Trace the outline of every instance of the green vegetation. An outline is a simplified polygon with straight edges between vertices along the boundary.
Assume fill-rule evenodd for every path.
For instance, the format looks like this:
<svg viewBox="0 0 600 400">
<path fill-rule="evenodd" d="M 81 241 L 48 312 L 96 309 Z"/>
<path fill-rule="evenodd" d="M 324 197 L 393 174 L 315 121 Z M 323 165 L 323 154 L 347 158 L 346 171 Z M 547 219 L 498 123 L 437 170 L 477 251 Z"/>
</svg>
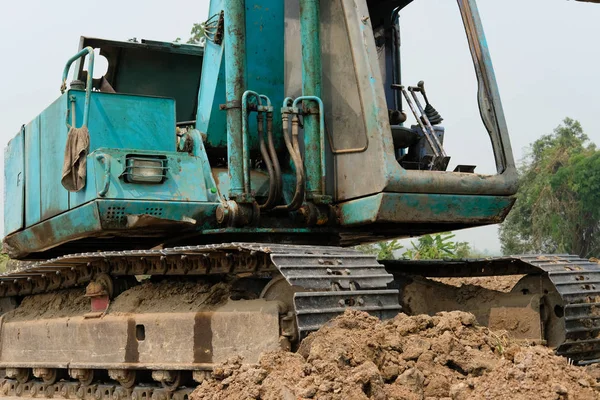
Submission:
<svg viewBox="0 0 600 400">
<path fill-rule="evenodd" d="M 451 258 L 455 259 L 468 258 L 474 258 L 475 256 L 469 243 L 465 242 L 455 242 L 451 240 L 456 236 L 450 233 L 444 233 L 433 235 L 426 235 L 422 236 L 418 239 L 417 243 L 411 242 L 412 246 L 403 256 L 411 259 L 438 259 Z"/>
<path fill-rule="evenodd" d="M 206 28 L 204 23 L 194 23 L 194 24 L 190 32 L 190 36 L 186 42 L 188 44 L 198 44 L 196 45 L 202 44 L 202 39 L 205 36 Z M 179 37 L 174 40 L 175 43 L 179 43 L 183 40 Z"/>
<path fill-rule="evenodd" d="M 2 273 L 6 271 L 7 264 L 9 260 L 9 256 L 7 254 L 1 253 L 0 254 L 0 273 Z"/>
<path fill-rule="evenodd" d="M 449 233 L 442 233 L 433 235 L 425 235 L 421 237 L 415 242 L 411 242 L 411 247 L 401 254 L 400 251 L 405 248 L 396 240 L 366 245 L 357 246 L 357 249 L 363 252 L 376 255 L 379 260 L 389 260 L 399 258 L 406 258 L 419 260 L 430 259 L 452 259 L 477 258 L 483 256 L 474 252 L 469 243 L 451 241 L 456 235 Z"/>
<path fill-rule="evenodd" d="M 586 257 L 597 256 L 600 250 L 600 153 L 584 132 L 579 122 L 568 118 L 550 134 L 543 136 L 531 145 L 529 153 L 519 169 L 520 185 L 515 206 L 500 229 L 500 240 L 504 254 L 515 254 L 539 252 L 548 253 L 570 253 Z"/>
<path fill-rule="evenodd" d="M 368 254 L 372 254 L 377 255 L 378 260 L 391 260 L 396 258 L 396 252 L 397 252 L 404 248 L 396 239 L 391 241 L 381 242 L 370 244 L 360 245 L 356 247 L 358 250 Z"/>
</svg>

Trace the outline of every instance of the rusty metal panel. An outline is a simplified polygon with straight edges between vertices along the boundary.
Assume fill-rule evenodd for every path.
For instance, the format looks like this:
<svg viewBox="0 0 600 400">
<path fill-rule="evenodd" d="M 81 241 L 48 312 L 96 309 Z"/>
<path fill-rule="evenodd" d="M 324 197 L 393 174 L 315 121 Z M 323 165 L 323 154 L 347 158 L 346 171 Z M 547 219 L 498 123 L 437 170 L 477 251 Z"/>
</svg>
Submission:
<svg viewBox="0 0 600 400">
<path fill-rule="evenodd" d="M 127 348 L 127 318 L 104 318 L 100 324 L 98 320 L 86 320 L 82 317 L 74 317 L 31 321 L 7 321 L 2 325 L 1 346 L 1 362 L 6 363 L 17 363 L 61 365 L 64 369 L 69 362 L 84 360 L 91 364 L 98 364 L 122 362 L 126 358 Z"/>
<path fill-rule="evenodd" d="M 223 306 L 213 315 L 211 323 L 212 337 L 211 341 L 213 363 L 220 363 L 235 355 L 241 355 L 246 363 L 257 363 L 261 354 L 266 351 L 272 351 L 280 349 L 279 334 L 279 314 L 277 302 L 259 300 L 250 301 L 231 301 Z"/>
<path fill-rule="evenodd" d="M 249 301 L 231 302 L 212 312 L 135 315 L 136 326 L 144 326 L 145 340 L 137 342 L 138 358 L 137 362 L 144 365 L 155 364 L 207 364 L 223 362 L 235 355 L 241 355 L 246 363 L 256 363 L 264 350 L 279 350 L 279 316 L 276 303 L 257 300 Z M 237 329 L 230 329 L 233 325 Z"/>
<path fill-rule="evenodd" d="M 50 249 L 61 243 L 79 239 L 86 236 L 92 236 L 101 232 L 102 228 L 96 203 L 91 203 L 78 208 L 76 212 L 64 213 L 54 218 L 37 224 L 22 231 L 8 236 L 4 238 L 4 251 L 9 254 L 11 258 L 23 258 L 32 252 L 43 251 Z"/>
<path fill-rule="evenodd" d="M 20 133 L 9 142 L 4 154 L 5 165 L 4 174 L 4 236 L 23 228 L 24 224 L 24 198 L 25 194 L 24 153 L 24 140 L 25 130 L 24 126 Z"/>
<path fill-rule="evenodd" d="M 475 196 L 459 195 L 382 193 L 377 195 L 343 203 L 339 205 L 340 222 L 347 226 L 354 226 L 370 223 L 460 223 L 483 225 L 502 222 L 515 200 L 509 196 Z"/>
<path fill-rule="evenodd" d="M 176 151 L 176 136 L 175 103 L 174 99 L 117 93 L 92 92 L 89 115 L 90 152 L 100 148 L 133 149 L 141 151 L 149 150 L 164 151 Z M 77 90 L 69 90 L 67 94 L 76 98 L 75 106 L 76 110 L 77 126 L 81 126 L 83 122 L 85 92 Z"/>
<path fill-rule="evenodd" d="M 38 116 L 25 127 L 25 179 L 26 184 L 25 197 L 25 225 L 27 227 L 39 222 L 41 215 L 41 207 L 40 186 L 41 182 L 40 173 L 40 118 Z"/>
<path fill-rule="evenodd" d="M 6 320 L 1 328 L 0 366 L 10 365 L 21 367 L 98 368 L 107 369 L 116 368 L 187 369 L 202 369 L 214 363 L 224 362 L 232 356 L 242 356 L 245 363 L 257 363 L 262 352 L 279 350 L 279 318 L 278 303 L 261 300 L 232 301 L 212 311 L 171 313 L 127 313 L 86 319 L 82 316 L 36 320 Z"/>
<path fill-rule="evenodd" d="M 40 116 L 40 170 L 41 184 L 40 188 L 41 192 L 41 220 L 45 220 L 65 211 L 69 209 L 69 192 L 63 188 L 61 182 L 63 161 L 68 131 L 66 123 L 67 108 L 66 95 L 63 95 L 45 110 Z"/>
<path fill-rule="evenodd" d="M 323 72 L 322 97 L 325 107 L 327 138 L 335 158 L 335 172 L 328 170 L 328 193 L 332 193 L 339 201 L 381 192 L 386 184 L 387 164 L 396 161 L 388 156 L 393 153 L 391 132 L 375 42 L 368 15 L 368 9 L 365 2 L 353 0 L 334 0 L 320 3 Z M 287 0 L 286 5 L 286 95 L 296 97 L 302 93 L 301 48 L 298 1 Z"/>
<path fill-rule="evenodd" d="M 264 0 L 247 6 L 241 18 L 245 25 L 244 33 L 245 43 L 244 49 L 248 57 L 244 67 L 246 71 L 245 78 L 248 89 L 264 94 L 273 100 L 277 109 L 285 95 L 283 89 L 284 69 L 292 67 L 283 56 L 284 46 L 284 38 L 282 34 L 284 28 L 283 5 L 281 0 Z M 226 149 L 227 144 L 226 113 L 220 110 L 220 105 L 226 103 L 225 92 L 225 61 L 224 50 L 226 45 L 207 40 L 204 49 L 204 59 L 202 69 L 202 76 L 198 99 L 196 129 L 207 134 L 206 147 Z M 222 10 L 228 10 L 229 4 L 222 0 L 211 0 L 208 16 L 216 18 Z M 273 120 L 274 132 L 281 132 L 281 114 L 276 112 Z M 249 144 L 251 149 L 258 149 L 257 135 L 251 135 Z M 283 145 L 281 135 L 275 135 L 276 146 L 281 149 Z M 256 132 L 256 121 L 253 117 L 249 122 L 250 131 Z M 225 14 L 226 19 L 231 15 Z"/>
</svg>

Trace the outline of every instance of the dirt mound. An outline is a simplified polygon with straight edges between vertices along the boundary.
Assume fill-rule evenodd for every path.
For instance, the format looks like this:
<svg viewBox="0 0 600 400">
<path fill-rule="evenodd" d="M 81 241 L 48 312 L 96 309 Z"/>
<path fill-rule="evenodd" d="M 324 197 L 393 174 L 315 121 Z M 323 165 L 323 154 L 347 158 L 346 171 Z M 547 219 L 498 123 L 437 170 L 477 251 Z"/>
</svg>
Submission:
<svg viewBox="0 0 600 400">
<path fill-rule="evenodd" d="M 28 296 L 24 298 L 18 308 L 3 315 L 4 321 L 13 321 L 30 319 L 59 318 L 75 316 L 87 311 L 90 308 L 88 299 L 84 297 L 85 290 L 81 288 L 60 291 Z"/>
<path fill-rule="evenodd" d="M 551 350 L 541 347 L 524 347 L 511 343 L 505 336 L 476 325 L 474 315 L 461 312 L 441 313 L 434 317 L 398 315 L 395 319 L 383 322 L 364 313 L 349 311 L 305 340 L 297 353 L 274 352 L 264 354 L 258 366 L 242 365 L 242 360 L 234 359 L 215 369 L 213 378 L 200 385 L 192 396 L 193 400 L 208 399 L 215 400 L 260 399 L 264 400 L 325 399 L 471 400 L 488 399 L 535 400 L 600 399 L 600 388 L 595 378 L 584 369 L 568 365 L 567 360 L 553 355 Z"/>
<path fill-rule="evenodd" d="M 119 295 L 110 303 L 108 312 L 112 314 L 142 313 L 149 312 L 183 312 L 213 309 L 225 303 L 232 293 L 231 284 L 225 282 L 213 283 L 209 281 L 171 281 L 167 280 L 158 282 L 145 281 L 125 291 Z M 81 316 L 90 312 L 90 299 L 85 296 L 85 288 L 76 288 L 24 297 L 19 307 L 3 316 L 5 321 L 58 318 Z"/>
<path fill-rule="evenodd" d="M 509 275 L 507 276 L 477 277 L 444 278 L 433 278 L 433 280 L 457 287 L 470 286 L 482 287 L 483 288 L 503 292 L 510 292 L 512 289 L 524 275 Z"/>
<path fill-rule="evenodd" d="M 176 312 L 196 311 L 200 309 L 207 310 L 227 301 L 231 293 L 230 285 L 224 282 L 215 284 L 201 280 L 196 282 L 176 281 L 167 281 L 155 282 L 147 281 L 124 292 L 115 298 L 110 305 L 109 312 L 113 313 Z"/>
</svg>

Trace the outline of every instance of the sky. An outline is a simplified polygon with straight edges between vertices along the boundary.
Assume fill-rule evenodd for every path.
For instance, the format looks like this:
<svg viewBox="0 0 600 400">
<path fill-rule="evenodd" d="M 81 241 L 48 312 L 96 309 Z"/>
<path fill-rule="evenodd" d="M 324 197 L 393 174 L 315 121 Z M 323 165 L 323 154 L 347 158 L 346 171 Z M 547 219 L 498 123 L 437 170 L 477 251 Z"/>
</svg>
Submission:
<svg viewBox="0 0 600 400">
<path fill-rule="evenodd" d="M 478 0 L 479 7 L 491 52 L 515 157 L 518 161 L 524 157 L 528 145 L 542 135 L 550 133 L 566 116 L 579 120 L 592 141 L 600 144 L 600 76 L 599 72 L 600 58 L 600 5 L 563 0 Z M 84 2 L 71 0 L 22 0 L 18 2 L 3 2 L 0 6 L 0 124 L 0 145 L 4 146 L 20 129 L 59 96 L 60 79 L 66 60 L 76 52 L 80 35 L 127 41 L 131 37 L 169 41 L 179 37 L 186 38 L 193 23 L 206 20 L 209 0 L 172 0 L 168 2 L 155 0 L 89 0 Z M 457 164 L 478 165 L 477 172 L 495 173 L 490 143 L 479 117 L 476 101 L 476 81 L 456 1 L 448 0 L 417 0 L 402 13 L 403 82 L 410 85 L 424 79 L 431 102 L 445 119 L 447 153 L 452 156 L 451 168 Z M 472 243 L 475 248 L 493 253 L 500 252 L 496 226 L 459 231 L 458 238 Z"/>
</svg>

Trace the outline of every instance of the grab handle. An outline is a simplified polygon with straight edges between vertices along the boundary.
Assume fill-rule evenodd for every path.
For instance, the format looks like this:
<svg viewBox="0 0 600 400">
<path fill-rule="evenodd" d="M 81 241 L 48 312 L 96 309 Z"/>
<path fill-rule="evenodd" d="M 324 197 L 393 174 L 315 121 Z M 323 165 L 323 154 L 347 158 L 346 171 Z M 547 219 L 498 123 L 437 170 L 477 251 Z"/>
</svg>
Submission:
<svg viewBox="0 0 600 400">
<path fill-rule="evenodd" d="M 93 84 L 94 52 L 94 48 L 87 46 L 69 59 L 66 64 L 63 72 L 61 88 L 60 89 L 62 94 L 67 90 L 67 85 L 66 83 L 69 70 L 73 62 L 89 54 L 89 58 L 86 88 L 84 111 L 83 122 L 83 126 L 87 126 L 88 124 L 90 104 L 91 93 Z"/>
</svg>

